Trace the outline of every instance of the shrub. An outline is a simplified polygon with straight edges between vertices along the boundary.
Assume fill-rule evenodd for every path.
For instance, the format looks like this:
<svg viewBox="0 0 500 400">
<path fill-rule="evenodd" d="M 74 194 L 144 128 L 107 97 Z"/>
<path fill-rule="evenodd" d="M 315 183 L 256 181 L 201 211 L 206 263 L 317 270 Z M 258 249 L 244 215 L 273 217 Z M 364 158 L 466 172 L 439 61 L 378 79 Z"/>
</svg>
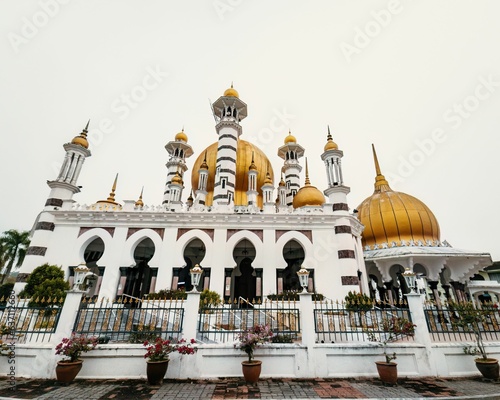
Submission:
<svg viewBox="0 0 500 400">
<path fill-rule="evenodd" d="M 151 293 L 147 295 L 147 299 L 150 300 L 183 300 L 187 299 L 187 294 L 184 290 L 180 290 L 162 289 L 155 293 Z"/>
<path fill-rule="evenodd" d="M 367 311 L 373 308 L 373 300 L 368 296 L 362 293 L 354 292 L 349 291 L 345 298 L 345 306 L 346 310 L 353 311 Z"/>
<path fill-rule="evenodd" d="M 69 283 L 64 278 L 64 273 L 60 267 L 54 265 L 44 264 L 34 269 L 34 270 L 27 279 L 27 284 L 24 289 L 19 295 L 20 298 L 31 298 L 30 306 L 45 306 L 48 304 L 41 299 L 49 300 L 47 299 L 52 299 L 51 305 L 61 303 L 59 300 L 64 300 L 67 290 L 69 290 Z"/>
<path fill-rule="evenodd" d="M 200 302 L 199 307 L 201 308 L 205 308 L 216 307 L 221 304 L 222 304 L 222 301 L 220 296 L 217 292 L 208 290 L 209 289 L 206 289 L 201 292 L 200 297 Z"/>
<path fill-rule="evenodd" d="M 271 294 L 267 295 L 267 299 L 274 301 L 299 301 L 300 299 L 300 292 L 294 291 L 283 291 L 282 293 L 278 294 Z M 323 294 L 317 293 L 313 293 L 311 298 L 315 301 L 320 301 L 324 299 L 325 298 Z"/>
</svg>

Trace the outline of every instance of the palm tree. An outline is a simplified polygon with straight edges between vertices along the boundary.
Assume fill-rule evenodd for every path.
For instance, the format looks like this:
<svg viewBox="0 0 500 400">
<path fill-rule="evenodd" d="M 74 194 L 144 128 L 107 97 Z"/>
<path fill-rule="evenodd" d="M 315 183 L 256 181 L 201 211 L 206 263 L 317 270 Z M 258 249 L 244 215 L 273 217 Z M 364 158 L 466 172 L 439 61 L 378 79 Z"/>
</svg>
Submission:
<svg viewBox="0 0 500 400">
<path fill-rule="evenodd" d="M 29 232 L 25 231 L 20 232 L 13 229 L 4 232 L 0 238 L 0 264 L 5 265 L 5 271 L 1 279 L 0 284 L 3 284 L 5 278 L 10 275 L 10 273 L 13 267 L 18 268 L 22 263 L 26 254 L 27 249 L 30 243 Z"/>
</svg>

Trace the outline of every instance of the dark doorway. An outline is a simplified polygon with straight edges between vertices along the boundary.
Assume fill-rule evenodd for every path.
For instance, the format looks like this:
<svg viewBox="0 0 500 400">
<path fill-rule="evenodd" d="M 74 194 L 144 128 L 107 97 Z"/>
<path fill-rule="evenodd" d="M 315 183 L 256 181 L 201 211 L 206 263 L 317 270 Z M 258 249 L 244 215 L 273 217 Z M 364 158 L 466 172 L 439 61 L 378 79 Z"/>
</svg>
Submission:
<svg viewBox="0 0 500 400">
<path fill-rule="evenodd" d="M 256 296 L 256 278 L 254 275 L 254 269 L 251 265 L 252 261 L 250 258 L 244 258 L 241 262 L 239 267 L 241 275 L 235 275 L 235 290 L 234 297 L 239 300 L 241 298 L 250 302 L 254 300 Z"/>
</svg>

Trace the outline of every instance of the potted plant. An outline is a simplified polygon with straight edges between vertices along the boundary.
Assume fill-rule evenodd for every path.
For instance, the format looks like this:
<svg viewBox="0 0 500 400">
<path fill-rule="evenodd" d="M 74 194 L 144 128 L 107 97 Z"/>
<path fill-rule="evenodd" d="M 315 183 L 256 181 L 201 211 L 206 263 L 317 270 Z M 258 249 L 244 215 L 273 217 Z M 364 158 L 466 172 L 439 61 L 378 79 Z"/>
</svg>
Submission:
<svg viewBox="0 0 500 400">
<path fill-rule="evenodd" d="M 143 357 L 147 359 L 147 376 L 148 382 L 152 385 L 157 385 L 161 384 L 168 368 L 169 358 L 169 354 L 173 352 L 190 355 L 195 353 L 197 349 L 191 346 L 196 343 L 196 339 L 192 339 L 188 342 L 184 339 L 169 339 L 165 340 L 160 337 L 156 337 L 152 343 L 147 340 L 142 344 L 146 347 L 146 353 Z"/>
<path fill-rule="evenodd" d="M 480 372 L 484 378 L 497 380 L 499 377 L 499 364 L 497 359 L 488 357 L 482 337 L 482 327 L 480 324 L 486 323 L 489 315 L 498 312 L 494 306 L 487 306 L 482 309 L 477 309 L 473 302 L 448 302 L 448 306 L 451 314 L 451 321 L 453 326 L 463 328 L 464 331 L 473 333 L 476 341 L 475 346 L 465 346 L 463 350 L 465 354 L 480 356 L 474 359 L 476 367 Z"/>
<path fill-rule="evenodd" d="M 242 361 L 242 371 L 246 382 L 251 383 L 256 383 L 260 377 L 262 360 L 254 360 L 254 350 L 259 346 L 272 340 L 273 334 L 269 325 L 257 324 L 242 332 L 238 336 L 238 342 L 235 347 L 246 352 L 248 356 L 248 361 Z"/>
<path fill-rule="evenodd" d="M 97 346 L 98 340 L 96 336 L 88 337 L 85 335 L 79 335 L 73 332 L 69 338 L 63 338 L 61 342 L 56 347 L 55 355 L 61 355 L 65 357 L 57 363 L 56 371 L 57 381 L 64 383 L 68 383 L 74 380 L 80 370 L 81 370 L 83 361 L 78 358 L 82 355 L 80 354 L 93 350 Z"/>
<path fill-rule="evenodd" d="M 414 336 L 416 325 L 402 317 L 393 317 L 390 319 L 385 319 L 382 325 L 383 335 L 376 336 L 374 332 L 367 332 L 368 339 L 373 342 L 377 342 L 383 347 L 384 353 L 385 361 L 376 361 L 377 371 L 382 382 L 394 385 L 397 384 L 397 363 L 393 362 L 397 357 L 396 353 L 394 351 L 392 354 L 388 353 L 387 348 L 388 343 L 393 342 L 405 336 Z"/>
</svg>

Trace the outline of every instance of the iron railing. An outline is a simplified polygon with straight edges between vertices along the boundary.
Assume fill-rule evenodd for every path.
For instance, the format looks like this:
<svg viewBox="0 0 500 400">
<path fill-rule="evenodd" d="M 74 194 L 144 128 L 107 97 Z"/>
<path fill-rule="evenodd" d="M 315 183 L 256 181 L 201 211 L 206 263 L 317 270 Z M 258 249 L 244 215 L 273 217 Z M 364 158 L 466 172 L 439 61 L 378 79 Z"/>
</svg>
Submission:
<svg viewBox="0 0 500 400">
<path fill-rule="evenodd" d="M 300 331 L 300 313 L 295 301 L 271 301 L 266 299 L 263 303 L 245 300 L 241 298 L 233 302 L 229 302 L 221 306 L 213 307 L 203 307 L 199 309 L 198 332 L 197 341 L 204 343 L 231 343 L 237 340 L 238 334 L 257 324 L 264 324 L 269 325 L 274 335 L 276 341 L 282 342 L 292 342 L 298 339 Z"/>
<path fill-rule="evenodd" d="M 78 333 L 97 337 L 101 343 L 107 343 L 108 341 L 119 342 L 125 341 L 135 343 L 141 343 L 145 340 L 151 340 L 158 336 L 165 338 L 180 338 L 182 331 L 184 315 L 184 300 L 146 300 L 122 298 L 115 302 L 103 299 L 97 302 L 82 300 L 75 323 L 74 331 Z"/>
<path fill-rule="evenodd" d="M 470 325 L 461 326 L 460 321 L 460 314 L 454 306 L 447 305 L 436 305 L 435 303 L 427 302 L 424 307 L 424 311 L 429 332 L 432 340 L 437 342 L 448 341 L 475 341 L 475 336 Z M 500 340 L 500 312 L 498 307 L 485 305 L 479 310 L 476 322 L 481 334 L 483 341 L 496 341 Z"/>
<path fill-rule="evenodd" d="M 314 301 L 314 315 L 316 338 L 316 343 L 328 343 L 361 342 L 369 341 L 369 334 L 373 334 L 383 339 L 388 335 L 387 328 L 392 320 L 397 318 L 406 320 L 411 322 L 411 315 L 405 303 L 400 303 L 396 306 L 385 303 L 374 303 L 358 304 L 341 302 L 329 300 Z M 412 340 L 412 336 L 403 336 L 399 339 L 408 340 Z"/>
<path fill-rule="evenodd" d="M 56 329 L 61 310 L 61 306 L 63 299 L 52 299 L 16 299 L 16 301 L 9 302 L 4 306 L 0 307 L 0 334 L 3 341 L 22 343 L 35 342 L 48 342 Z"/>
</svg>

